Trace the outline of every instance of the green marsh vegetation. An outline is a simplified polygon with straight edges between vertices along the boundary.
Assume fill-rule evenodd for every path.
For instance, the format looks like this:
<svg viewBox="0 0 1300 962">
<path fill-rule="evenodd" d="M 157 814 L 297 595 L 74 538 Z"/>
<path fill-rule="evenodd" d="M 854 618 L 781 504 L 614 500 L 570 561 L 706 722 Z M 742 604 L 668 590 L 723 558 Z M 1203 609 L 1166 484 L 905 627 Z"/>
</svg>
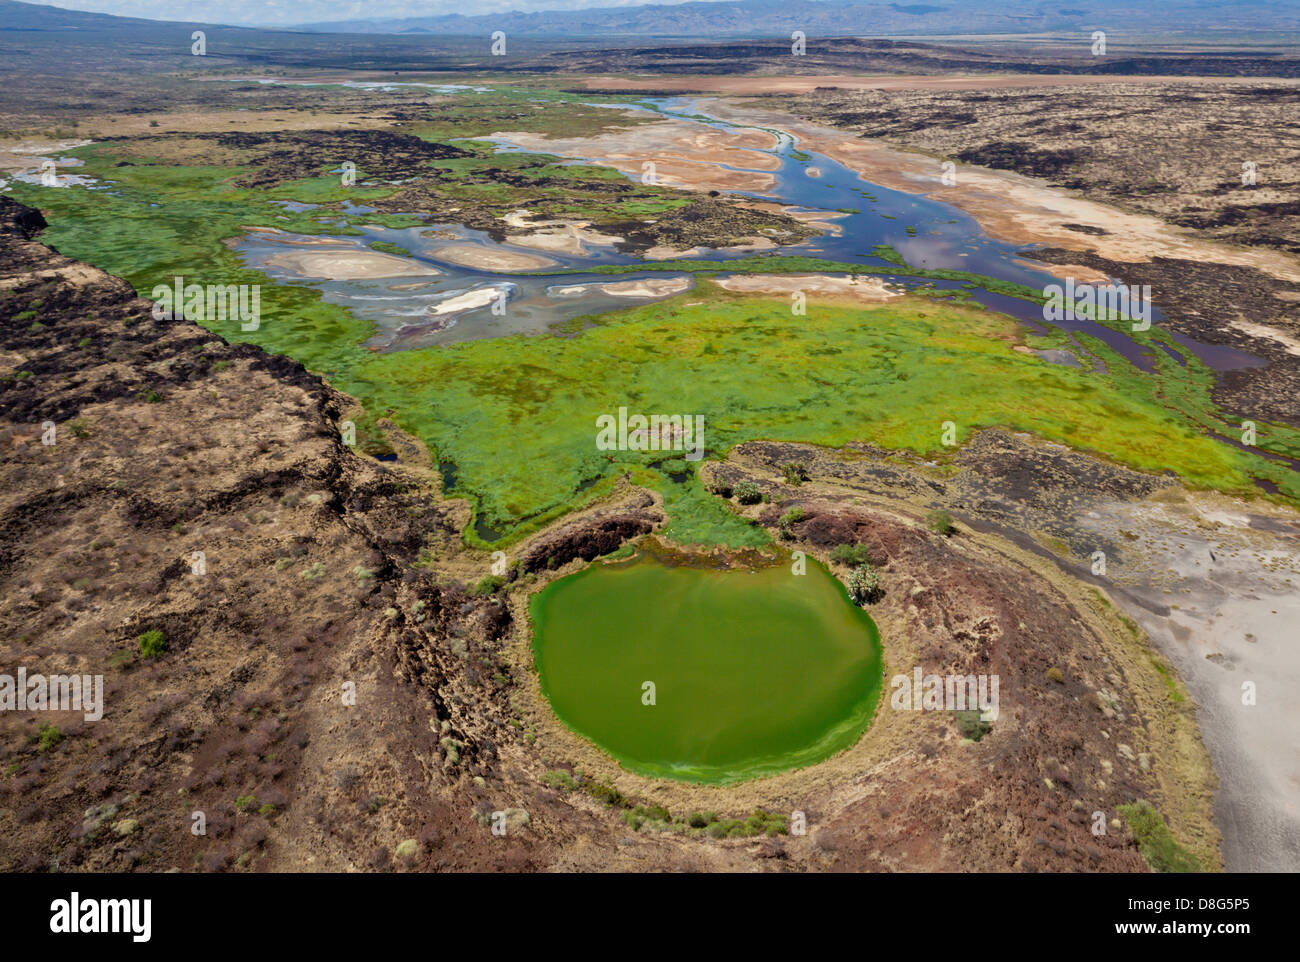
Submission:
<svg viewBox="0 0 1300 962">
<path fill-rule="evenodd" d="M 953 450 L 940 445 L 941 422 L 956 422 L 960 441 L 979 428 L 997 426 L 1028 431 L 1148 472 L 1174 471 L 1190 484 L 1241 494 L 1258 493 L 1251 478 L 1269 479 L 1291 500 L 1300 502 L 1300 479 L 1288 466 L 1215 439 L 1237 437 L 1240 424 L 1212 402 L 1213 373 L 1191 355 L 1182 366 L 1154 344 L 1177 346 L 1159 327 L 1130 336 L 1151 346 L 1155 371 L 1144 374 L 1095 337 L 1076 333 L 1095 368 L 1078 370 L 1012 351 L 1013 344 L 1079 351 L 1063 332 L 1024 336 L 1014 319 L 955 302 L 903 297 L 877 307 L 814 305 L 806 317 L 792 317 L 786 300 L 727 293 L 705 283 L 676 299 L 580 319 L 545 336 L 503 338 L 380 355 L 363 347 L 373 327 L 304 286 L 274 283 L 243 264 L 222 241 L 242 236 L 249 224 L 308 234 L 356 234 L 348 222 L 414 227 L 422 221 L 396 215 L 284 210 L 272 200 L 361 204 L 390 195 L 392 188 L 343 187 L 327 173 L 258 191 L 234 184 L 245 168 L 177 165 L 121 153 L 111 141 L 71 151 L 108 190 L 13 185 L 18 200 L 46 209 L 51 225 L 42 238 L 65 253 L 127 278 L 143 296 L 175 276 L 213 284 L 261 284 L 263 323 L 257 332 L 241 332 L 236 321 L 208 323 L 217 334 L 294 357 L 364 404 L 357 430 L 379 436 L 374 420 L 390 410 L 396 424 L 426 441 L 437 460 L 457 465 L 456 492 L 474 501 L 476 517 L 466 540 L 501 548 L 610 490 L 620 474 L 663 493 L 671 520 L 666 535 L 681 542 L 746 546 L 769 543 L 768 533 L 738 515 L 694 476 L 666 470 L 665 452 L 604 452 L 594 449 L 595 418 L 626 405 L 632 412 L 704 415 L 707 457 L 721 457 L 737 442 L 759 439 L 809 442 L 834 447 L 857 439 L 947 462 Z M 471 144 L 474 155 L 430 164 L 458 175 L 432 187 L 513 201 L 506 183 L 468 184 L 483 165 L 508 165 L 527 190 L 538 170 L 570 179 L 554 199 L 555 212 L 586 209 L 601 192 L 575 195 L 574 186 L 621 173 L 522 154 L 494 155 Z M 726 271 L 872 273 L 858 265 L 770 254 L 727 261 Z M 1041 301 L 1039 292 L 958 272 L 918 271 L 889 249 L 876 250 L 890 265 L 877 271 L 979 283 L 990 290 Z M 1257 446 L 1300 458 L 1300 432 L 1260 422 Z M 683 261 L 594 267 L 597 274 L 653 270 L 716 273 L 717 261 Z M 645 201 L 649 208 L 679 202 L 670 191 Z M 1123 321 L 1101 320 L 1127 332 Z"/>
</svg>

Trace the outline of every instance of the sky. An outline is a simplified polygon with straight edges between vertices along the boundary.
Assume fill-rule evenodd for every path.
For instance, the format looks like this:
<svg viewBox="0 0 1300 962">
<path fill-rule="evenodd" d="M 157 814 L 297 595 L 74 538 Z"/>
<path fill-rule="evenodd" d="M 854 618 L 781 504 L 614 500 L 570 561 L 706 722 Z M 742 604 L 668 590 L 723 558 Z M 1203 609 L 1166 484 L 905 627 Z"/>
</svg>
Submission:
<svg viewBox="0 0 1300 962">
<path fill-rule="evenodd" d="M 66 9 L 165 20 L 254 25 L 294 24 L 357 19 L 392 19 L 406 17 L 459 14 L 474 15 L 515 10 L 532 11 L 642 5 L 647 2 L 676 3 L 688 0 L 470 0 L 370 0 L 364 3 L 357 0 L 60 0 L 50 3 L 45 0 L 27 0 Z"/>
</svg>

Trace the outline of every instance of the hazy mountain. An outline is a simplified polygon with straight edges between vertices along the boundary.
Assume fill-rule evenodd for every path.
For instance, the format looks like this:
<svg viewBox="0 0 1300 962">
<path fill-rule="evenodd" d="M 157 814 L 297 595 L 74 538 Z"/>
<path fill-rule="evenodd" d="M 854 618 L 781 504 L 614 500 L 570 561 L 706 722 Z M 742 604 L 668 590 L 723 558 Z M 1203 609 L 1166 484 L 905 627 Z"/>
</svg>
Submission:
<svg viewBox="0 0 1300 962">
<path fill-rule="evenodd" d="M 931 3 L 863 3 L 850 0 L 736 0 L 732 2 L 699 2 L 601 8 L 387 19 L 377 18 L 302 25 L 301 29 L 358 33 L 397 33 L 420 32 L 449 35 L 485 35 L 501 29 L 509 35 L 567 37 L 630 35 L 704 39 L 725 36 L 779 36 L 801 29 L 807 36 L 867 36 L 1058 32 L 1108 27 L 1117 34 L 1147 31 L 1233 34 L 1238 35 L 1300 30 L 1300 5 L 1292 0 L 1239 0 L 1231 5 L 1218 0 L 984 0 L 941 0 Z"/>
</svg>

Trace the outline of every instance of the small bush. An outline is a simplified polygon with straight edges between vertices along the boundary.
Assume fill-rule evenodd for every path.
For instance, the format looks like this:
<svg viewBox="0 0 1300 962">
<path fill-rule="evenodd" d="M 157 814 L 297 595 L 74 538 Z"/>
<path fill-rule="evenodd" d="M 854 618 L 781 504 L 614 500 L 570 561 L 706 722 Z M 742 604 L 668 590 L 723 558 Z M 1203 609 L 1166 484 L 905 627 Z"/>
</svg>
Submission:
<svg viewBox="0 0 1300 962">
<path fill-rule="evenodd" d="M 793 539 L 794 537 L 792 526 L 806 518 L 806 514 L 802 508 L 794 507 L 785 512 L 780 519 L 778 524 L 782 537 L 788 539 Z"/>
<path fill-rule="evenodd" d="M 579 785 L 571 773 L 562 769 L 545 771 L 539 780 L 544 784 L 549 787 L 565 791 L 576 789 Z"/>
<path fill-rule="evenodd" d="M 1060 669 L 1056 667 L 1050 667 L 1046 673 L 1046 677 L 1052 681 L 1060 684 L 1064 684 L 1064 676 Z"/>
<path fill-rule="evenodd" d="M 805 465 L 801 463 L 787 463 L 782 468 L 784 479 L 788 484 L 795 486 L 800 486 L 804 481 L 809 480 Z"/>
<path fill-rule="evenodd" d="M 49 723 L 44 723 L 39 728 L 34 738 L 39 753 L 45 753 L 57 746 L 65 737 L 59 728 Z"/>
<path fill-rule="evenodd" d="M 926 526 L 934 533 L 946 536 L 952 533 L 954 529 L 952 516 L 945 510 L 939 509 L 930 512 L 926 518 Z"/>
<path fill-rule="evenodd" d="M 866 545 L 847 543 L 842 543 L 833 549 L 830 556 L 832 561 L 848 567 L 857 567 L 868 564 L 872 561 L 869 550 Z"/>
<path fill-rule="evenodd" d="M 854 569 L 848 580 L 848 590 L 856 603 L 871 602 L 879 593 L 879 576 L 873 567 L 869 564 L 863 564 Z"/>
<path fill-rule="evenodd" d="M 326 567 L 323 562 L 317 561 L 301 572 L 300 577 L 309 580 L 318 580 L 326 575 L 327 571 Z"/>
<path fill-rule="evenodd" d="M 697 812 L 690 813 L 687 819 L 687 824 L 692 828 L 702 829 L 714 822 L 717 817 L 715 812 Z"/>
<path fill-rule="evenodd" d="M 137 637 L 140 655 L 145 658 L 157 658 L 169 650 L 169 644 L 162 631 L 155 629 L 143 633 Z"/>
<path fill-rule="evenodd" d="M 733 494 L 733 487 L 729 483 L 720 480 L 716 480 L 709 484 L 709 491 L 718 496 L 724 498 L 730 498 Z"/>
<path fill-rule="evenodd" d="M 671 813 L 666 807 L 656 804 L 646 806 L 638 806 L 637 811 L 646 818 L 653 821 L 669 822 L 673 819 Z"/>
<path fill-rule="evenodd" d="M 612 807 L 619 808 L 629 808 L 630 804 L 626 797 L 613 785 L 601 782 L 590 782 L 583 786 L 592 797 Z"/>
<path fill-rule="evenodd" d="M 762 493 L 756 484 L 750 481 L 742 481 L 735 485 L 734 490 L 735 497 L 739 503 L 746 505 L 755 504 L 762 500 Z"/>
<path fill-rule="evenodd" d="M 469 591 L 470 594 L 476 596 L 488 596 L 497 593 L 506 584 L 506 580 L 505 576 L 489 575 L 483 578 L 473 587 Z"/>
<path fill-rule="evenodd" d="M 1202 867 L 1197 857 L 1177 842 L 1159 813 L 1148 802 L 1140 800 L 1132 804 L 1118 806 L 1117 812 L 1129 825 L 1138 841 L 1140 852 L 1153 871 L 1163 873 L 1193 873 L 1202 871 Z"/>
<path fill-rule="evenodd" d="M 954 712 L 954 720 L 960 733 L 966 738 L 978 742 L 993 729 L 992 723 L 983 719 L 979 710 L 964 710 Z"/>
</svg>

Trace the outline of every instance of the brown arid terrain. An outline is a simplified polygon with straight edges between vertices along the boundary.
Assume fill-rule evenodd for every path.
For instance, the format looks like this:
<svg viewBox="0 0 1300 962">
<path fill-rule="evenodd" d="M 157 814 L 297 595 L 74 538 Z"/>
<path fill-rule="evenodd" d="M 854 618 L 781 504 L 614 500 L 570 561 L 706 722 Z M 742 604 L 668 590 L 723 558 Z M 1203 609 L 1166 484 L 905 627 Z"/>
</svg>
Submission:
<svg viewBox="0 0 1300 962">
<path fill-rule="evenodd" d="M 85 722 L 78 713 L 5 712 L 0 718 L 0 868 L 36 870 L 771 870 L 1146 870 L 1117 806 L 1146 798 L 1207 869 L 1220 867 L 1220 836 L 1210 817 L 1216 785 L 1187 692 L 1105 584 L 1085 583 L 1024 534 L 1058 513 L 1064 498 L 1135 504 L 1174 485 L 993 434 L 964 454 L 959 481 L 864 450 L 833 453 L 782 445 L 746 444 L 709 470 L 713 482 L 755 479 L 773 500 L 746 510 L 775 531 L 779 508 L 799 503 L 807 513 L 782 544 L 825 560 L 834 544 L 864 544 L 881 569 L 883 595 L 871 608 L 884 636 L 886 671 L 998 673 L 1003 681 L 999 719 L 976 740 L 951 713 L 892 710 L 887 693 L 871 729 L 852 749 L 810 768 L 725 788 L 653 781 L 627 773 L 558 723 L 544 704 L 530 663 L 528 593 L 633 539 L 652 539 L 664 516 L 658 496 L 625 483 L 605 499 L 525 540 L 502 592 L 466 589 L 490 570 L 487 555 L 462 547 L 469 505 L 438 496 L 438 479 L 419 444 L 392 432 L 398 462 L 377 462 L 344 444 L 342 426 L 356 405 L 292 362 L 228 343 L 189 322 L 157 319 L 125 282 L 61 256 L 40 243 L 41 215 L 0 198 L 0 441 L 5 450 L 0 520 L 3 662 L 32 672 L 104 675 L 104 718 Z M 657 831 L 625 816 L 632 804 L 743 817 L 755 808 L 807 814 L 807 835 L 722 839 L 680 830 Z M 924 511 L 950 503 L 960 524 L 946 537 L 925 526 Z M 146 658 L 137 639 L 161 631 L 167 647 Z M 801 484 L 783 479 L 783 464 L 804 462 Z M 709 563 L 761 563 L 741 554 Z M 1098 811 L 1109 831 L 1091 832 Z M 492 834 L 494 812 L 508 830 Z"/>
<path fill-rule="evenodd" d="M 1150 214 L 1177 226 L 1193 228 L 1204 238 L 1300 253 L 1300 87 L 1291 82 L 1223 80 L 1169 81 L 1150 78 L 1131 83 L 1025 86 L 1021 76 L 1013 89 L 1001 84 L 980 89 L 939 89 L 900 85 L 894 89 L 842 89 L 832 81 L 796 99 L 786 107 L 808 119 L 962 164 L 1015 171 L 1120 208 Z"/>
<path fill-rule="evenodd" d="M 1105 56 L 1092 56 L 1088 32 L 1044 42 L 1027 49 L 1018 44 L 972 43 L 972 38 L 948 38 L 942 43 L 862 37 L 821 37 L 808 39 L 799 54 L 788 39 L 770 39 L 575 48 L 544 53 L 521 60 L 516 69 L 527 71 L 653 77 L 671 81 L 676 77 L 707 78 L 718 76 L 781 77 L 786 75 L 851 74 L 911 75 L 1012 74 L 1048 76 L 1157 76 L 1292 77 L 1300 75 L 1300 59 L 1286 43 L 1245 53 L 1241 50 L 1191 50 L 1177 45 L 1139 44 L 1111 44 Z M 490 62 L 479 61 L 475 66 L 491 68 Z"/>
<path fill-rule="evenodd" d="M 983 431 L 955 458 L 955 473 L 864 444 L 832 452 L 806 445 L 751 443 L 737 447 L 718 473 L 733 483 L 745 476 L 759 484 L 780 507 L 761 511 L 767 521 L 796 506 L 811 516 L 794 530 L 805 540 L 824 541 L 817 506 L 826 496 L 868 503 L 907 504 L 912 512 L 945 509 L 971 530 L 998 536 L 1069 578 L 1109 611 L 1112 605 L 1135 640 L 1145 632 L 1153 643 L 1144 656 L 1159 665 L 1167 659 L 1186 680 L 1219 781 L 1215 802 L 1216 824 L 1223 828 L 1227 870 L 1290 870 L 1300 852 L 1293 789 L 1300 776 L 1292 741 L 1298 714 L 1287 693 L 1300 681 L 1300 662 L 1292 642 L 1300 579 L 1300 524 L 1292 511 L 1204 492 L 1190 492 L 1170 477 L 1155 477 L 1112 466 L 1059 445 L 1004 431 Z M 1273 693 L 1249 705 L 1243 704 L 1242 685 L 1249 682 Z M 799 464 L 812 482 L 790 489 L 786 465 Z M 1164 697 L 1180 706 L 1182 695 L 1171 688 Z"/>
</svg>

